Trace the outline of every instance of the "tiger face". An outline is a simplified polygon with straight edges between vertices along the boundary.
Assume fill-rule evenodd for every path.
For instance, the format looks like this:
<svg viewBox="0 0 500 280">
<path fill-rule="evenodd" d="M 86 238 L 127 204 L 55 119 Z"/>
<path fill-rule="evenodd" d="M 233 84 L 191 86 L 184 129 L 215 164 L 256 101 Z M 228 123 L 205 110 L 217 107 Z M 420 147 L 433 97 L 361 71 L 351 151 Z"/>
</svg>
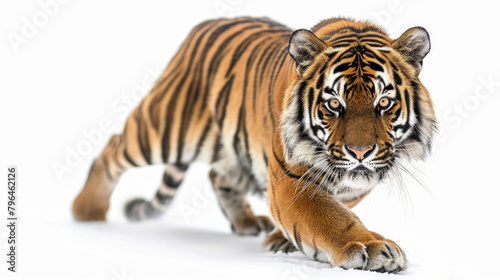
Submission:
<svg viewBox="0 0 500 280">
<path fill-rule="evenodd" d="M 425 29 L 418 27 L 407 30 L 399 39 L 392 41 L 379 29 L 368 24 L 363 27 L 346 29 L 320 39 L 310 31 L 298 30 L 291 36 L 289 52 L 296 62 L 298 77 L 289 90 L 281 122 L 282 141 L 288 162 L 292 164 L 305 164 L 320 173 L 322 177 L 348 188 L 365 191 L 387 176 L 401 159 L 423 159 L 430 150 L 435 128 L 435 117 L 428 92 L 418 79 L 423 59 L 430 50 L 429 36 Z"/>
</svg>

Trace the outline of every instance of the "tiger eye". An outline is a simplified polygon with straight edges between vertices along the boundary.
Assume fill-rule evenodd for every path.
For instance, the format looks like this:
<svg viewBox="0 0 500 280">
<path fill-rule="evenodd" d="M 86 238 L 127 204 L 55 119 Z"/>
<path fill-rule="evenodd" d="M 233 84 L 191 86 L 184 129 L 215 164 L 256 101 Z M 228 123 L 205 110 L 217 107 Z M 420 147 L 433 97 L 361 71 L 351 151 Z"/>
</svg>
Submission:
<svg viewBox="0 0 500 280">
<path fill-rule="evenodd" d="M 339 100 L 335 99 L 333 99 L 329 101 L 329 105 L 332 109 L 336 110 L 339 109 L 341 104 L 340 104 Z"/>
<path fill-rule="evenodd" d="M 379 106 L 382 108 L 387 108 L 389 105 L 390 104 L 390 100 L 386 97 L 382 98 L 379 101 Z"/>
</svg>

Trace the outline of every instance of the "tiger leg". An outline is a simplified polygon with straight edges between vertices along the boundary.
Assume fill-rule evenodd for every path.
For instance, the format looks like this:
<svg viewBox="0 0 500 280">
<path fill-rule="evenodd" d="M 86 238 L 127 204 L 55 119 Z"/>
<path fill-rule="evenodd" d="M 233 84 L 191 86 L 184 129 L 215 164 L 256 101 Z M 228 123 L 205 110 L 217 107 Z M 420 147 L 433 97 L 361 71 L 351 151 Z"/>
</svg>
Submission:
<svg viewBox="0 0 500 280">
<path fill-rule="evenodd" d="M 139 198 L 133 200 L 128 203 L 125 208 L 125 212 L 128 219 L 132 221 L 138 221 L 157 217 L 164 213 L 167 210 L 168 206 L 177 192 L 179 186 L 184 178 L 188 166 L 180 164 L 169 164 L 166 165 L 162 181 L 153 199 L 149 201 Z"/>
<path fill-rule="evenodd" d="M 231 223 L 232 231 L 239 235 L 258 235 L 261 231 L 270 232 L 275 226 L 267 216 L 255 216 L 246 198 L 246 196 L 248 189 L 248 178 L 239 178 L 238 183 L 233 182 L 219 173 L 212 169 L 209 174 L 209 176 L 221 207 L 222 211 Z"/>
<path fill-rule="evenodd" d="M 287 239 L 284 234 L 282 230 L 277 227 L 269 235 L 264 242 L 264 246 L 265 250 L 270 251 L 275 253 L 278 252 L 282 252 L 287 253 L 297 251 L 297 249 L 291 240 Z M 361 198 L 355 201 L 345 204 L 348 208 L 352 208 L 362 200 L 366 195 L 363 195 Z M 371 234 L 380 240 L 385 239 L 381 235 L 371 231 Z"/>
<path fill-rule="evenodd" d="M 98 158 L 93 163 L 89 172 L 87 180 L 82 190 L 73 202 L 72 210 L 74 218 L 81 221 L 100 221 L 106 219 L 106 214 L 108 210 L 110 197 L 119 178 L 126 170 L 136 164 L 126 150 L 125 143 L 123 135 L 114 135 Z"/>
<path fill-rule="evenodd" d="M 121 175 L 127 170 L 133 167 L 147 166 L 147 165 L 163 163 L 162 158 L 158 155 L 161 148 L 157 137 L 151 128 L 147 112 L 144 108 L 144 101 L 131 113 L 126 122 L 124 130 L 121 134 L 112 136 L 107 145 L 99 156 L 94 162 L 89 173 L 84 187 L 76 198 L 73 203 L 73 215 L 76 220 L 87 221 L 98 221 L 105 220 L 111 195 Z"/>
<path fill-rule="evenodd" d="M 269 203 L 272 216 L 282 231 L 284 236 L 294 244 L 296 248 L 312 259 L 323 262 L 328 262 L 337 267 L 350 268 L 383 272 L 397 272 L 406 269 L 406 258 L 404 253 L 396 243 L 368 230 L 354 213 L 341 203 L 327 193 L 314 193 L 314 187 L 304 188 L 304 182 L 298 184 L 299 194 L 293 192 L 297 183 L 296 178 L 286 177 L 281 180 L 277 180 L 285 175 L 285 170 L 278 165 L 270 166 L 271 179 L 269 194 Z M 269 236 L 266 244 L 274 243 Z"/>
</svg>

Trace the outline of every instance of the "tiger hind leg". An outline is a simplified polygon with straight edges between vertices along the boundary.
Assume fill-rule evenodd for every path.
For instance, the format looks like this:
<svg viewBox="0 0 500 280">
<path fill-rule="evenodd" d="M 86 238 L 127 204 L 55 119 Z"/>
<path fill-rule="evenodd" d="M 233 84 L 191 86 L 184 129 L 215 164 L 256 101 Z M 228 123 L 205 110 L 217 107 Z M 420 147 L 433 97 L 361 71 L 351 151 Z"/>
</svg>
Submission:
<svg viewBox="0 0 500 280">
<path fill-rule="evenodd" d="M 105 148 L 98 158 L 93 163 L 90 170 L 84 187 L 74 201 L 72 207 L 73 216 L 76 220 L 85 221 L 101 221 L 106 219 L 106 214 L 108 210 L 111 195 L 120 176 L 129 168 L 137 164 L 131 156 L 127 152 L 123 135 L 113 135 Z M 139 163 L 141 159 L 134 158 Z"/>
<path fill-rule="evenodd" d="M 140 198 L 129 201 L 125 208 L 125 214 L 130 221 L 139 221 L 158 217 L 166 211 L 170 203 L 177 192 L 178 188 L 183 180 L 188 166 L 180 164 L 170 164 L 166 165 L 162 181 L 153 199 L 149 201 Z"/>
<path fill-rule="evenodd" d="M 273 223 L 267 216 L 255 216 L 246 198 L 248 187 L 246 178 L 241 178 L 238 180 L 239 184 L 235 184 L 222 175 L 212 169 L 209 174 L 210 179 L 222 210 L 231 223 L 231 228 L 233 232 L 239 235 L 258 235 L 261 231 L 268 232 L 272 231 L 274 227 Z"/>
</svg>

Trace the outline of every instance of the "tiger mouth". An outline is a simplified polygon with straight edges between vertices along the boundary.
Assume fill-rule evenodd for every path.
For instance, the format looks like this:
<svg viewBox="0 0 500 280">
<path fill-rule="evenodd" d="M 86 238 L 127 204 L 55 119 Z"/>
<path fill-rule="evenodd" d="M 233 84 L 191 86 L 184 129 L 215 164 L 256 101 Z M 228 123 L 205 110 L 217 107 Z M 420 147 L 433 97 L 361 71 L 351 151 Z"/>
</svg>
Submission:
<svg viewBox="0 0 500 280">
<path fill-rule="evenodd" d="M 347 172 L 354 178 L 361 177 L 369 178 L 375 175 L 376 171 L 375 169 L 371 169 L 367 167 L 367 166 L 363 164 L 359 164 L 359 165 L 352 169 Z"/>
<path fill-rule="evenodd" d="M 347 169 L 345 174 L 349 177 L 353 179 L 360 179 L 364 178 L 367 179 L 371 179 L 377 177 L 382 180 L 386 175 L 389 170 L 392 166 L 392 164 L 388 163 L 383 164 L 379 164 L 376 166 L 369 165 L 361 163 L 358 164 L 358 165 L 353 168 Z"/>
<path fill-rule="evenodd" d="M 353 173 L 362 175 L 370 172 L 373 172 L 373 170 L 368 169 L 365 165 L 361 164 L 359 165 L 353 169 L 352 169 L 351 173 L 352 171 Z"/>
</svg>

